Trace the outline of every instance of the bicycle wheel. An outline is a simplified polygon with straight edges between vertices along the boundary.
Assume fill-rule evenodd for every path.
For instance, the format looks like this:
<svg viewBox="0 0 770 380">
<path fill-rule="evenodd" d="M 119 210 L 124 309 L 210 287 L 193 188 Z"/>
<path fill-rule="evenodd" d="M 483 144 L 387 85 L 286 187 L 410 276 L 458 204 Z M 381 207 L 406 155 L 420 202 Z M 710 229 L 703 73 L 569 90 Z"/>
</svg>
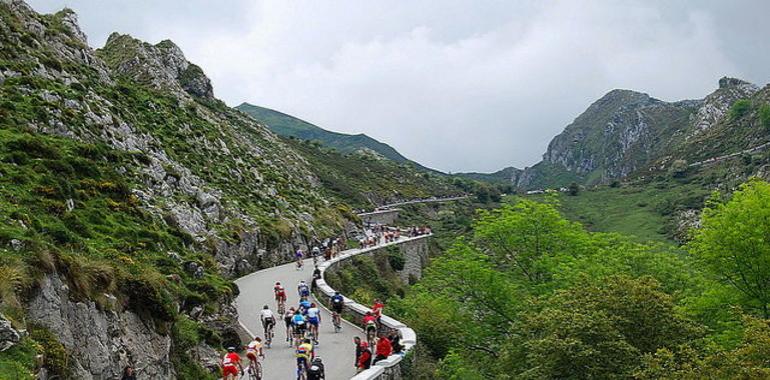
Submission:
<svg viewBox="0 0 770 380">
<path fill-rule="evenodd" d="M 254 363 L 250 363 L 248 370 L 248 376 L 249 380 L 257 380 L 261 379 L 261 375 L 259 378 L 257 374 L 258 372 L 257 366 L 256 368 L 254 365 Z"/>
<path fill-rule="evenodd" d="M 263 373 L 262 366 L 260 362 L 257 363 L 256 374 L 256 380 L 261 380 L 263 377 Z"/>
</svg>

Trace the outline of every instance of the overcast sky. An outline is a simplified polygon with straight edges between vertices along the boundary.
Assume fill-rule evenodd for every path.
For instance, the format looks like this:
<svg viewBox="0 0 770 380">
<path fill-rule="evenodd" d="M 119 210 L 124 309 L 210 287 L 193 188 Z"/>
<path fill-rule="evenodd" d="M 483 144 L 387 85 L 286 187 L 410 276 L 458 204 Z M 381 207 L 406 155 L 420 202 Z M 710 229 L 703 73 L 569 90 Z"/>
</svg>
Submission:
<svg viewBox="0 0 770 380">
<path fill-rule="evenodd" d="M 511 165 L 522 167 L 536 163 L 552 138 L 592 102 L 613 88 L 635 89 L 665 100 L 700 98 L 714 90 L 721 75 L 736 76 L 763 85 L 770 81 L 770 1 L 486 1 L 476 0 L 332 1 L 248 0 L 220 1 L 184 0 L 30 0 L 37 11 L 49 13 L 66 6 L 75 10 L 92 46 L 101 47 L 112 31 L 127 33 L 151 43 L 170 38 L 213 80 L 215 94 L 232 106 L 245 102 L 277 109 L 337 132 L 364 133 L 392 145 L 406 156 L 428 166 L 447 171 L 492 171 Z"/>
</svg>

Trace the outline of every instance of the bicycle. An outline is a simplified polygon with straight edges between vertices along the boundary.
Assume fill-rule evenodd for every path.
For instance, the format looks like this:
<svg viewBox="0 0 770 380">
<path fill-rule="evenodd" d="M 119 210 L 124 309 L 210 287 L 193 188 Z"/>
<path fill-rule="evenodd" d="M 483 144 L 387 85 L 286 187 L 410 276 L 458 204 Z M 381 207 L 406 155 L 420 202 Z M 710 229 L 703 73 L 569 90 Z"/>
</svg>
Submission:
<svg viewBox="0 0 770 380">
<path fill-rule="evenodd" d="M 297 266 L 296 270 L 299 271 L 305 270 L 304 269 L 303 262 L 300 258 L 300 260 L 297 260 L 296 264 Z"/>
<path fill-rule="evenodd" d="M 250 361 L 249 367 L 248 367 L 247 371 L 249 380 L 261 380 L 263 375 L 261 362 L 257 361 Z"/>
<path fill-rule="evenodd" d="M 297 367 L 297 380 L 306 380 L 306 369 L 304 365 L 300 364 L 298 364 Z"/>
<path fill-rule="evenodd" d="M 274 333 L 274 323 L 269 323 L 265 328 L 265 344 L 267 348 L 271 348 L 272 341 Z"/>
<path fill-rule="evenodd" d="M 278 305 L 277 306 L 277 311 L 279 315 L 284 315 L 286 311 L 285 308 L 285 298 L 279 297 L 277 300 Z"/>
<path fill-rule="evenodd" d="M 334 327 L 335 333 L 336 333 L 340 332 L 342 328 L 341 325 L 341 319 L 340 314 L 335 311 L 332 314 L 332 320 Z"/>
</svg>

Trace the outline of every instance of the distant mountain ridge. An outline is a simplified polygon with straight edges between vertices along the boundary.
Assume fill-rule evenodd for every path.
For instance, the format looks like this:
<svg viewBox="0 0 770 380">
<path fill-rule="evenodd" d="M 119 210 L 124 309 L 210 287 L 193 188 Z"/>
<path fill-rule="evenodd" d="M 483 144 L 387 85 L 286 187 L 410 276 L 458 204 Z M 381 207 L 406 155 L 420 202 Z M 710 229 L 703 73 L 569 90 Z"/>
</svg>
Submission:
<svg viewBox="0 0 770 380">
<path fill-rule="evenodd" d="M 759 108 L 767 102 L 763 94 L 768 90 L 739 79 L 725 77 L 720 79 L 718 89 L 702 99 L 671 102 L 662 101 L 640 92 L 618 89 L 610 91 L 591 105 L 550 142 L 541 162 L 525 169 L 505 168 L 505 174 L 518 189 L 555 188 L 574 182 L 585 185 L 604 183 L 663 168 L 675 159 L 690 160 L 705 159 L 703 151 L 708 147 L 708 157 L 731 153 L 735 150 L 746 149 L 766 141 L 768 132 L 760 128 L 745 128 L 747 120 L 756 120 Z M 755 115 L 741 122 L 730 116 L 731 108 L 739 101 L 746 102 L 749 116 Z M 472 174 L 479 179 L 495 182 L 499 180 L 501 171 L 493 174 Z"/>
<path fill-rule="evenodd" d="M 326 147 L 333 148 L 344 154 L 354 153 L 363 149 L 373 151 L 382 156 L 395 162 L 412 164 L 419 169 L 434 171 L 405 157 L 392 147 L 364 134 L 353 135 L 330 131 L 293 116 L 271 109 L 254 105 L 245 102 L 235 107 L 256 120 L 265 124 L 276 134 L 286 137 L 293 137 L 304 140 L 316 140 Z"/>
</svg>

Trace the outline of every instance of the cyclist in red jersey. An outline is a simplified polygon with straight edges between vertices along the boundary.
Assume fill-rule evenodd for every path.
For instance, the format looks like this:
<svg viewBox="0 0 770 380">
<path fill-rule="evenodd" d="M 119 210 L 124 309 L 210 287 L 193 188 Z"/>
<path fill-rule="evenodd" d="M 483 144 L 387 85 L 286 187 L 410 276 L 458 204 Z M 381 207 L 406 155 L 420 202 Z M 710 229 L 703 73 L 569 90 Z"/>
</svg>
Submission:
<svg viewBox="0 0 770 380">
<path fill-rule="evenodd" d="M 240 367 L 240 374 L 243 375 L 244 374 L 244 370 L 242 365 L 240 356 L 235 352 L 235 347 L 228 347 L 228 353 L 224 357 L 222 361 L 223 375 L 223 380 L 235 380 L 239 374 L 238 370 Z"/>
</svg>

